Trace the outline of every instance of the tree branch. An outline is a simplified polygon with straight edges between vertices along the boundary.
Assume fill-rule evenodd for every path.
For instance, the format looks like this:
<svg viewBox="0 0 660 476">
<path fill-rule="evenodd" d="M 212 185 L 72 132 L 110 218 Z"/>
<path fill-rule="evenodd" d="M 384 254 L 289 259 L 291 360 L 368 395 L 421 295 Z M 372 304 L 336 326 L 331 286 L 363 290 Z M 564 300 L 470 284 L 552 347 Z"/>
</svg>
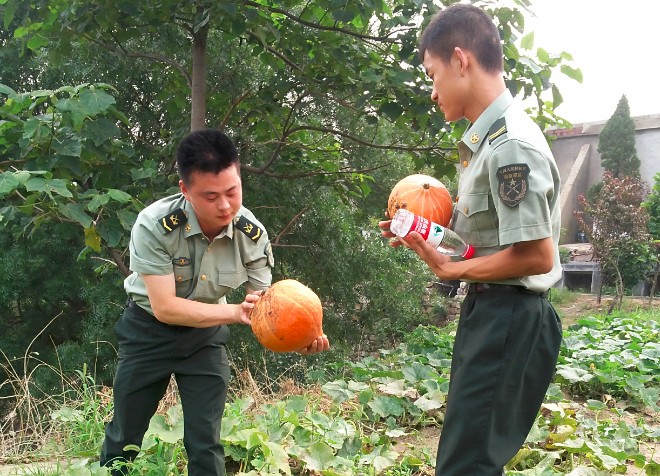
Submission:
<svg viewBox="0 0 660 476">
<path fill-rule="evenodd" d="M 127 278 L 131 273 L 130 269 L 126 266 L 124 262 L 121 254 L 116 249 L 108 247 L 108 251 L 113 260 L 116 264 L 118 268 L 122 273 Z"/>
<path fill-rule="evenodd" d="M 297 179 L 315 176 L 330 175 L 341 175 L 359 173 L 365 173 L 380 169 L 390 164 L 381 165 L 365 169 L 353 170 L 342 170 L 334 172 L 320 171 L 303 172 L 295 174 L 279 174 L 271 172 L 268 172 L 259 167 L 243 164 L 241 164 L 241 169 L 245 170 L 252 173 L 278 179 Z"/>
<path fill-rule="evenodd" d="M 179 70 L 186 80 L 189 87 L 192 87 L 192 78 L 189 72 L 179 63 L 167 57 L 153 53 L 138 52 L 126 50 L 113 33 L 110 34 L 117 45 L 116 47 L 112 45 L 96 39 L 86 34 L 82 35 L 85 39 L 102 47 L 112 52 L 121 54 L 128 57 L 140 58 L 144 58 L 168 64 Z"/>
<path fill-rule="evenodd" d="M 391 38 L 391 35 L 396 34 L 400 31 L 405 31 L 412 28 L 404 28 L 400 30 L 394 30 L 386 36 L 375 36 L 358 33 L 344 28 L 327 26 L 305 20 L 298 16 L 292 14 L 286 10 L 270 6 L 264 5 L 248 0 L 243 4 L 259 9 L 264 7 L 271 12 L 281 14 L 297 23 L 317 30 L 338 32 L 364 40 L 386 43 L 395 43 L 397 38 Z"/>
<path fill-rule="evenodd" d="M 275 246 L 279 244 L 279 242 L 283 235 L 287 234 L 288 231 L 293 225 L 303 214 L 310 207 L 306 206 L 297 214 L 296 214 L 274 238 L 274 241 L 271 243 Z"/>
</svg>

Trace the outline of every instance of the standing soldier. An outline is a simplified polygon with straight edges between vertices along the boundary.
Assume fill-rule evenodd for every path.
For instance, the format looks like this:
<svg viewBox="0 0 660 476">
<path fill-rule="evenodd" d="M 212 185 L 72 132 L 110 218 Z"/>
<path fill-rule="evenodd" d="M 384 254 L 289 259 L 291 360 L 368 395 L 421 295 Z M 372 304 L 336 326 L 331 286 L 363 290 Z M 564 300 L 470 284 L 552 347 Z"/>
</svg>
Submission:
<svg viewBox="0 0 660 476">
<path fill-rule="evenodd" d="M 467 295 L 463 303 L 453 351 L 447 407 L 436 461 L 436 476 L 500 476 L 504 466 L 519 450 L 532 426 L 554 373 L 561 340 L 561 324 L 555 311 L 547 299 L 548 290 L 562 276 L 558 248 L 560 228 L 560 183 L 558 170 L 544 135 L 536 125 L 514 102 L 503 80 L 503 51 L 497 29 L 489 16 L 479 8 L 465 4 L 454 4 L 434 16 L 420 37 L 419 58 L 433 83 L 432 98 L 450 123 L 466 117 L 471 124 L 458 144 L 460 160 L 460 178 L 451 227 L 468 243 L 475 247 L 475 259 L 454 262 L 430 245 L 416 232 L 402 240 L 443 280 L 467 281 Z M 395 236 L 389 231 L 389 220 L 379 223 L 385 237 Z M 392 240 L 393 247 L 403 243 Z"/>
</svg>

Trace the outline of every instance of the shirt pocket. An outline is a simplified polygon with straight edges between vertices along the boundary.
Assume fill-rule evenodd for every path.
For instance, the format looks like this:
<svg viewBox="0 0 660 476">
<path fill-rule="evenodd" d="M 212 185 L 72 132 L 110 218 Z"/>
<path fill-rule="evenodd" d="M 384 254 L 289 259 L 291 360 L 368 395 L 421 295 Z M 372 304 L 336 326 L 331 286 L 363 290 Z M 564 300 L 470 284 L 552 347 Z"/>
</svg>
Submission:
<svg viewBox="0 0 660 476">
<path fill-rule="evenodd" d="M 194 285 L 193 277 L 194 277 L 192 265 L 181 266 L 173 265 L 176 290 L 177 297 L 187 298 L 192 293 Z"/>
<path fill-rule="evenodd" d="M 456 217 L 454 225 L 454 229 L 467 243 L 477 247 L 490 247 L 499 246 L 498 221 L 496 212 L 490 194 L 486 193 L 478 194 L 462 194 L 456 206 Z"/>
<path fill-rule="evenodd" d="M 218 276 L 217 280 L 218 286 L 218 294 L 217 299 L 219 299 L 232 290 L 237 288 L 248 280 L 247 270 L 245 268 L 232 272 L 218 272 Z"/>
</svg>

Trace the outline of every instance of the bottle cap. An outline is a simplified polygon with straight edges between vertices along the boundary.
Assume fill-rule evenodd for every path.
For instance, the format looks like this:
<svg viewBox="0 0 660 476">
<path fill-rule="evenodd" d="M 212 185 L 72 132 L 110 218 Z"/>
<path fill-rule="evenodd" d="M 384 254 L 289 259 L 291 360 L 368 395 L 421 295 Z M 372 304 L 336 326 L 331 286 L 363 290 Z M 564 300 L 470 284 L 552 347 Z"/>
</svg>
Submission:
<svg viewBox="0 0 660 476">
<path fill-rule="evenodd" d="M 465 259 L 469 259 L 473 257 L 475 250 L 473 246 L 468 244 L 462 256 Z"/>
</svg>

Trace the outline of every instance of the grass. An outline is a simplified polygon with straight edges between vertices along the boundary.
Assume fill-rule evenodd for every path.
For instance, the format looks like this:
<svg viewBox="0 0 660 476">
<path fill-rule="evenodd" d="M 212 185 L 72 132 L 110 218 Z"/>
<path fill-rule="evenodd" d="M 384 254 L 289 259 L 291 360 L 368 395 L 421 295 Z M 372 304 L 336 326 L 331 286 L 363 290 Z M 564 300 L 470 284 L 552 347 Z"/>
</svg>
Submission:
<svg viewBox="0 0 660 476">
<path fill-rule="evenodd" d="M 227 442 L 228 474 L 299 474 L 316 469 L 342 474 L 431 475 L 446 390 L 452 326 L 439 333 L 431 328 L 413 334 L 407 345 L 387 349 L 359 361 L 346 360 L 323 368 L 336 376 L 323 384 L 301 386 L 283 376 L 258 385 L 248 369 L 234 369 L 233 394 L 228 402 L 223 423 L 223 440 Z M 653 337 L 660 315 L 656 310 L 637 306 L 635 312 L 625 309 L 633 305 L 624 300 L 624 309 L 606 317 L 593 308 L 594 297 L 582 304 L 583 296 L 565 290 L 552 293 L 552 301 L 560 313 L 571 307 L 580 309 L 580 315 L 565 325 L 569 344 L 563 349 L 558 376 L 526 448 L 517 457 L 509 469 L 539 471 L 534 473 L 512 472 L 508 474 L 563 474 L 583 468 L 591 474 L 660 474 L 660 467 L 653 460 L 658 458 L 659 416 L 645 405 L 656 405 L 660 348 Z M 105 425 L 112 412 L 111 389 L 97 386 L 85 368 L 66 376 L 59 368 L 47 365 L 28 349 L 20 360 L 3 362 L 0 368 L 11 377 L 1 385 L 12 389 L 12 413 L 0 423 L 0 476 L 3 463 L 35 463 L 24 467 L 21 474 L 47 476 L 107 475 L 96 463 Z M 171 385 L 141 449 L 141 455 L 133 464 L 134 474 L 155 475 L 182 475 L 187 460 L 181 439 L 182 418 L 176 386 Z M 61 386 L 55 395 L 48 395 L 32 381 L 36 367 L 56 374 Z M 643 472 L 626 472 L 627 466 L 643 468 Z"/>
</svg>

